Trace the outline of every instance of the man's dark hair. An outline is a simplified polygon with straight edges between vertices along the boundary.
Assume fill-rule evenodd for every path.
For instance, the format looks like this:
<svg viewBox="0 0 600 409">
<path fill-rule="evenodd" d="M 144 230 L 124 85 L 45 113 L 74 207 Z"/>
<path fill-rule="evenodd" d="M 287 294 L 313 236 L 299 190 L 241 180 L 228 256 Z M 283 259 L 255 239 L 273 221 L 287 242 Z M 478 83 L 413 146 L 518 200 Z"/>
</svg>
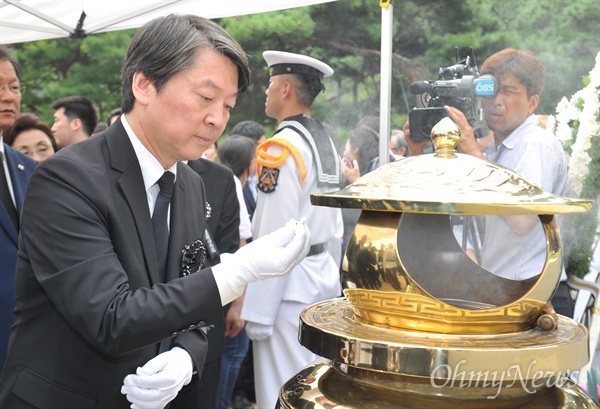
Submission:
<svg viewBox="0 0 600 409">
<path fill-rule="evenodd" d="M 2 45 L 0 45 L 0 61 L 9 61 L 12 65 L 15 71 L 16 75 L 20 82 L 21 79 L 21 75 L 20 68 L 18 61 L 10 49 Z"/>
<path fill-rule="evenodd" d="M 348 140 L 352 149 L 358 148 L 358 159 L 357 159 L 359 166 L 360 174 L 364 175 L 369 172 L 370 164 L 371 160 L 379 155 L 379 136 L 377 132 L 369 127 L 365 126 L 361 126 L 352 130 L 348 138 Z"/>
<path fill-rule="evenodd" d="M 51 106 L 55 111 L 61 108 L 64 108 L 64 114 L 69 120 L 80 119 L 82 123 L 84 132 L 88 135 L 92 135 L 98 121 L 98 113 L 94 103 L 84 96 L 68 96 L 58 100 Z"/>
<path fill-rule="evenodd" d="M 238 123 L 232 128 L 231 133 L 233 135 L 241 135 L 253 139 L 255 143 L 258 143 L 259 139 L 266 135 L 266 129 L 259 123 L 255 121 L 251 120 L 245 120 Z"/>
<path fill-rule="evenodd" d="M 504 75 L 511 74 L 515 75 L 526 88 L 529 97 L 533 95 L 540 95 L 544 87 L 546 75 L 546 70 L 532 52 L 528 50 L 519 50 L 511 48 L 507 48 L 494 54 L 485 60 L 481 68 L 481 74 L 492 74 L 500 81 Z"/>
<path fill-rule="evenodd" d="M 314 74 L 286 74 L 296 78 L 295 85 L 298 102 L 310 108 L 318 95 L 324 88 L 323 81 L 320 75 Z"/>
<path fill-rule="evenodd" d="M 158 93 L 173 75 L 196 64 L 198 60 L 197 48 L 204 48 L 215 51 L 230 59 L 238 67 L 238 92 L 244 92 L 248 87 L 250 80 L 250 72 L 248 58 L 241 46 L 222 28 L 210 20 L 196 15 L 181 15 L 171 14 L 153 20 L 145 24 L 134 37 L 128 48 L 122 67 L 121 73 L 123 84 L 123 92 L 122 109 L 125 114 L 132 110 L 135 99 L 132 89 L 133 77 L 136 72 L 141 72 L 151 81 Z"/>
</svg>

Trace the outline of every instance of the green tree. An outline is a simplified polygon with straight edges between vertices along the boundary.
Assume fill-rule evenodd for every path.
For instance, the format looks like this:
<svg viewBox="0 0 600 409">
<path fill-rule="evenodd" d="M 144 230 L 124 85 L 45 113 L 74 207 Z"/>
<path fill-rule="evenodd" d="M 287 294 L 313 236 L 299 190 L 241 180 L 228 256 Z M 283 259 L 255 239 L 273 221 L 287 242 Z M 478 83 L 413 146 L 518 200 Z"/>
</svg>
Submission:
<svg viewBox="0 0 600 409">
<path fill-rule="evenodd" d="M 507 47 L 528 48 L 535 52 L 548 70 L 548 81 L 537 113 L 552 114 L 561 97 L 574 94 L 584 76 L 594 64 L 594 56 L 600 48 L 600 3 L 594 0 L 404 0 L 394 6 L 392 44 L 393 53 L 391 118 L 393 127 L 400 127 L 416 101 L 408 91 L 408 84 L 418 80 L 436 80 L 438 68 L 455 64 L 455 49 L 462 60 L 472 47 L 479 64 L 494 52 Z M 313 115 L 330 123 L 343 134 L 363 115 L 378 115 L 380 92 L 381 8 L 376 0 L 341 0 L 335 2 L 268 13 L 226 18 L 216 20 L 239 41 L 249 54 L 254 81 L 247 93 L 241 96 L 230 120 L 229 128 L 242 119 L 258 120 L 272 130 L 276 123 L 264 116 L 264 92 L 268 83 L 267 71 L 262 55 L 263 50 L 274 49 L 309 54 L 328 62 L 336 73 L 326 81 L 327 91 L 318 98 L 313 109 Z M 51 103 L 62 95 L 85 94 L 98 104 L 101 118 L 121 102 L 119 75 L 122 58 L 135 29 L 88 36 L 84 40 L 60 39 L 13 45 L 23 66 L 24 81 L 30 88 L 23 101 L 24 110 L 36 113 L 51 123 Z"/>
<path fill-rule="evenodd" d="M 23 81 L 28 87 L 23 99 L 22 112 L 33 112 L 49 124 L 53 122 L 51 105 L 56 99 L 70 95 L 85 95 L 97 104 L 101 121 L 114 108 L 120 106 L 121 97 L 120 70 L 123 57 L 135 30 L 125 30 L 123 31 L 99 34 L 80 39 L 63 38 L 19 44 L 12 46 L 22 66 Z"/>
</svg>

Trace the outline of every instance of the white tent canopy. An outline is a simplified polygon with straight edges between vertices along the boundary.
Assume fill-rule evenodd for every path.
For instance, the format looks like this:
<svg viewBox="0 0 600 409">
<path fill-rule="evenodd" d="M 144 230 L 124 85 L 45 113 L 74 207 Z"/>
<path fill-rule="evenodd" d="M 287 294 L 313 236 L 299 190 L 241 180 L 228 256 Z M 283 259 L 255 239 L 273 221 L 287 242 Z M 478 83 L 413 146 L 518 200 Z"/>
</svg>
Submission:
<svg viewBox="0 0 600 409">
<path fill-rule="evenodd" d="M 0 44 L 10 44 L 47 39 L 66 37 L 80 38 L 92 34 L 140 27 L 151 19 L 170 13 L 199 15 L 211 19 L 275 11 L 330 2 L 337 0 L 0 0 Z M 379 0 L 382 11 L 382 46 L 380 128 L 382 134 L 389 135 L 390 124 L 391 62 L 391 30 L 393 7 L 390 0 Z M 387 163 L 389 142 L 389 137 L 380 138 L 380 156 L 381 164 Z"/>
<path fill-rule="evenodd" d="M 71 37 L 140 27 L 150 19 L 170 13 L 199 15 L 210 19 L 274 11 L 329 2 L 334 0 L 56 0 L 52 1 L 36 0 L 1 0 L 0 5 L 0 44 L 9 44 L 63 37 Z"/>
</svg>

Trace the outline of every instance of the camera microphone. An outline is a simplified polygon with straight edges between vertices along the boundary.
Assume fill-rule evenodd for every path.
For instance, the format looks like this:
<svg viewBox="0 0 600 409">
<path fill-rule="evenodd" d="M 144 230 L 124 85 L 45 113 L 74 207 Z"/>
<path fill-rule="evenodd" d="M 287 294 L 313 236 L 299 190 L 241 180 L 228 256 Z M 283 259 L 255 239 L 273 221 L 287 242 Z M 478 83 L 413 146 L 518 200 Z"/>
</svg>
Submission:
<svg viewBox="0 0 600 409">
<path fill-rule="evenodd" d="M 411 83 L 409 86 L 409 90 L 413 95 L 417 95 L 425 93 L 430 93 L 432 89 L 432 83 L 428 81 L 416 81 L 418 82 Z"/>
</svg>

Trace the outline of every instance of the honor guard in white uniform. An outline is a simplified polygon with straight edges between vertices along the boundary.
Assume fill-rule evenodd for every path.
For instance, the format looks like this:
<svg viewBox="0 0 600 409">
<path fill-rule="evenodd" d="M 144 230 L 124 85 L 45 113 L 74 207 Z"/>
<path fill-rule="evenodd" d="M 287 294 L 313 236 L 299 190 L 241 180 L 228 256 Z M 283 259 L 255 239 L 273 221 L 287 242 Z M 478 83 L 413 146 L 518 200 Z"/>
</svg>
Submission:
<svg viewBox="0 0 600 409">
<path fill-rule="evenodd" d="M 257 158 L 258 192 L 257 205 L 253 220 L 253 237 L 258 238 L 275 230 L 292 218 L 304 218 L 311 233 L 311 248 L 309 254 L 288 276 L 250 284 L 247 288 L 241 317 L 248 321 L 246 328 L 253 345 L 257 408 L 274 408 L 282 385 L 304 367 L 318 358 L 298 342 L 299 315 L 304 308 L 316 302 L 341 296 L 339 257 L 341 253 L 342 222 L 340 209 L 310 205 L 310 194 L 339 190 L 341 172 L 340 158 L 330 137 L 321 123 L 310 116 L 310 108 L 317 95 L 324 90 L 323 78 L 333 74 L 332 68 L 317 59 L 302 55 L 277 51 L 264 51 L 263 56 L 269 66 L 270 80 L 266 95 L 265 113 L 280 123 L 274 136 L 260 145 Z"/>
</svg>

